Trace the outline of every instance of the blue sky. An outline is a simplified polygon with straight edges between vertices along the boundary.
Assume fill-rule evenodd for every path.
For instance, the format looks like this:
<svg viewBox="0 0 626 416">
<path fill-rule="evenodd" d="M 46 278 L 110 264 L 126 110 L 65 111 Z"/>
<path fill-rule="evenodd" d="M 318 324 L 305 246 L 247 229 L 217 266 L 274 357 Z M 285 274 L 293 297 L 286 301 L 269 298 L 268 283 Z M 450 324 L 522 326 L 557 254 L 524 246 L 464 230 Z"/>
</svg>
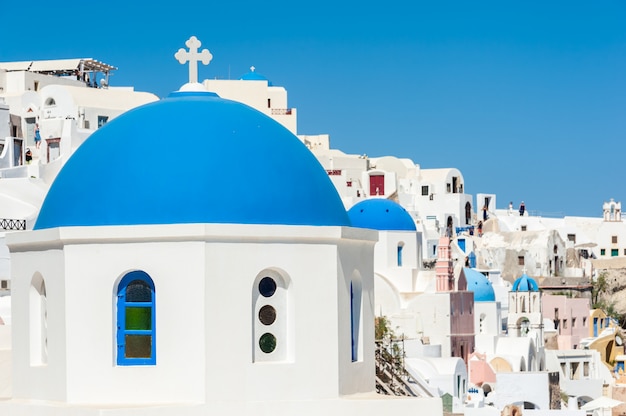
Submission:
<svg viewBox="0 0 626 416">
<path fill-rule="evenodd" d="M 191 35 L 196 35 L 215 57 L 209 66 L 199 68 L 199 78 L 238 78 L 252 65 L 275 84 L 288 88 L 290 105 L 298 109 L 300 134 L 330 133 L 332 146 L 349 153 L 406 157 L 426 168 L 457 167 L 464 175 L 467 193 L 497 193 L 499 208 L 524 200 L 528 210 L 549 214 L 601 216 L 602 203 L 610 198 L 626 203 L 626 184 L 623 165 L 626 134 L 626 1 L 492 1 L 474 2 L 448 1 L 342 2 L 321 0 L 313 2 L 205 1 L 185 7 L 184 2 L 152 3 L 113 0 L 101 3 L 59 3 L 38 0 L 26 3 L 13 1 L 3 5 L 3 34 L 0 43 L 0 61 L 6 61 L 92 57 L 120 68 L 111 79 L 111 85 L 129 85 L 164 96 L 186 82 L 187 68 L 178 64 L 173 55 Z"/>
</svg>

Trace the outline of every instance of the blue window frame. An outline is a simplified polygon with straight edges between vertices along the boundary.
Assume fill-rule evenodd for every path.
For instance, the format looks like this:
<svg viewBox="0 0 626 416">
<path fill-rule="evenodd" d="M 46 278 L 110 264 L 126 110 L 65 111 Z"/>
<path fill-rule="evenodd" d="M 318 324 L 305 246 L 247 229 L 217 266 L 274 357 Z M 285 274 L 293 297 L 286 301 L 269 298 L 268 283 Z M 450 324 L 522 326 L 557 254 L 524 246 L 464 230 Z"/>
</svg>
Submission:
<svg viewBox="0 0 626 416">
<path fill-rule="evenodd" d="M 155 289 L 153 281 L 144 271 L 133 271 L 124 276 L 118 286 L 117 295 L 117 365 L 156 365 L 155 318 Z"/>
<path fill-rule="evenodd" d="M 361 313 L 362 291 L 361 281 L 358 280 L 350 282 L 350 293 L 351 301 L 350 305 L 351 325 L 351 358 L 353 363 L 359 360 L 359 347 L 362 342 L 360 338 L 362 338 L 360 333 L 361 325 Z"/>
</svg>

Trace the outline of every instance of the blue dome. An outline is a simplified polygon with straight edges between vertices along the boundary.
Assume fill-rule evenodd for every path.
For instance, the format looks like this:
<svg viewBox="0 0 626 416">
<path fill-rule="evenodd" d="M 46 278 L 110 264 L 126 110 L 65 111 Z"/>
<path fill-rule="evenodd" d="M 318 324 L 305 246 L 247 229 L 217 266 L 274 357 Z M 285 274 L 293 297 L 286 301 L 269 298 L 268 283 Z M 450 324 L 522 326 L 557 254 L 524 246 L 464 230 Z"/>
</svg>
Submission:
<svg viewBox="0 0 626 416">
<path fill-rule="evenodd" d="M 270 81 L 264 76 L 258 73 L 253 70 L 251 70 L 251 71 L 245 74 L 240 77 L 240 80 L 257 81 L 267 81 L 270 86 L 272 85 Z"/>
<path fill-rule="evenodd" d="M 349 226 L 350 222 L 341 200 L 327 174 L 312 153 L 288 130 L 267 116 L 243 104 L 219 98 L 216 94 L 205 92 L 175 92 L 165 99 L 136 108 L 114 119 L 92 134 L 67 162 L 52 185 L 47 195 L 34 228 L 41 229 L 70 226 L 200 223 L 274 224 L 292 225 Z"/>
<path fill-rule="evenodd" d="M 512 287 L 512 291 L 531 291 L 535 292 L 540 290 L 535 280 L 530 277 L 524 273 L 522 276 L 515 280 Z"/>
<path fill-rule="evenodd" d="M 474 291 L 474 302 L 491 302 L 495 301 L 495 293 L 491 282 L 481 273 L 470 268 L 463 268 L 463 269 L 467 283 L 467 291 Z"/>
<path fill-rule="evenodd" d="M 407 211 L 400 205 L 392 201 L 385 199 L 374 198 L 362 201 L 353 206 L 348 212 L 349 217 L 353 227 L 366 228 L 384 231 L 416 231 L 415 222 Z"/>
</svg>

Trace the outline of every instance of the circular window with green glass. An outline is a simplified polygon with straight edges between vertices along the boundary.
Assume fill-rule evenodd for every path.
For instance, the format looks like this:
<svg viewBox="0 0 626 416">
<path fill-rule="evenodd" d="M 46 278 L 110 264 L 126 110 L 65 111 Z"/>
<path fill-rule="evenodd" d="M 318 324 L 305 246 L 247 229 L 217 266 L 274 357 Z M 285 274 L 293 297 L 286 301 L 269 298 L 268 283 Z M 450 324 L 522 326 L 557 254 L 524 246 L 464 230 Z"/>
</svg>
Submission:
<svg viewBox="0 0 626 416">
<path fill-rule="evenodd" d="M 269 333 L 265 333 L 260 337 L 259 342 L 259 346 L 261 350 L 265 353 L 270 353 L 274 351 L 276 347 L 276 342 L 277 342 L 276 338 L 273 334 Z"/>
</svg>

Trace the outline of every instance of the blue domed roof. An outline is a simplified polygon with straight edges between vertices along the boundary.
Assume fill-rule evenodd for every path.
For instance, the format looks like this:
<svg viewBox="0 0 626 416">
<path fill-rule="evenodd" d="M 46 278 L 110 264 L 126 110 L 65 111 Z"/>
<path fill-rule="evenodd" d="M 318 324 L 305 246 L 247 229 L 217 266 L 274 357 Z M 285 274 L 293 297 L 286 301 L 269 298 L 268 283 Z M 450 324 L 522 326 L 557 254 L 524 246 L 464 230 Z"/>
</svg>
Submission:
<svg viewBox="0 0 626 416">
<path fill-rule="evenodd" d="M 240 80 L 257 81 L 267 81 L 270 86 L 272 85 L 270 81 L 264 76 L 256 72 L 255 72 L 253 68 L 248 72 L 240 77 Z"/>
<path fill-rule="evenodd" d="M 216 94 L 205 92 L 175 92 L 165 99 L 136 108 L 114 119 L 92 134 L 67 162 L 50 188 L 36 222 L 35 229 L 71 226 L 198 223 L 270 224 L 333 226 L 349 226 L 350 222 L 342 202 L 327 174 L 312 153 L 291 132 L 269 117 L 243 104 L 219 98 Z"/>
<path fill-rule="evenodd" d="M 416 231 L 415 222 L 407 211 L 400 205 L 392 201 L 385 199 L 374 198 L 362 201 L 353 206 L 348 212 L 349 217 L 353 227 L 366 228 L 384 231 L 389 231 L 393 230 L 400 231 Z"/>
<path fill-rule="evenodd" d="M 539 291 L 539 287 L 535 280 L 530 277 L 524 273 L 522 276 L 515 280 L 512 287 L 512 291 Z"/>
<path fill-rule="evenodd" d="M 467 291 L 474 291 L 474 302 L 491 302 L 495 301 L 495 293 L 491 282 L 481 273 L 470 268 L 463 268 L 463 269 L 467 283 Z"/>
</svg>

